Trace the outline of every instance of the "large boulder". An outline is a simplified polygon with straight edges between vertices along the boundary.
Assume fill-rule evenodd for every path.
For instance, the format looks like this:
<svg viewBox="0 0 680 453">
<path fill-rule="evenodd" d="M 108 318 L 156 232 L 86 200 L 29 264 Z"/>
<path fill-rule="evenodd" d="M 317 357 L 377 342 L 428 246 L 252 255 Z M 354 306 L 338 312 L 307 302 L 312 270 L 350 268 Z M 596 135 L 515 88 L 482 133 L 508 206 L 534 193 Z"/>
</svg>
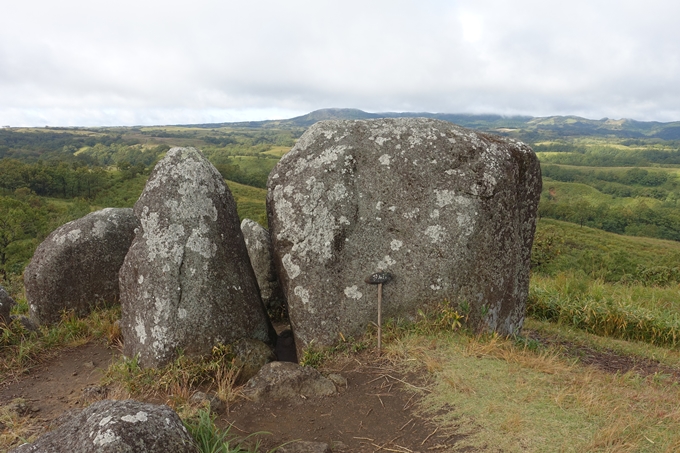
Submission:
<svg viewBox="0 0 680 453">
<path fill-rule="evenodd" d="M 366 284 L 364 279 L 379 270 L 391 273 L 394 279 L 383 287 L 383 315 L 389 317 L 412 315 L 425 304 L 450 301 L 467 313 L 473 326 L 506 334 L 517 332 L 522 327 L 528 290 L 530 257 L 541 185 L 540 165 L 533 151 L 521 142 L 468 130 L 444 121 L 417 118 L 364 121 L 323 121 L 312 126 L 269 174 L 267 208 L 275 264 L 284 290 L 298 350 L 310 344 L 329 345 L 340 337 L 362 334 L 368 323 L 377 319 L 377 289 Z"/>
<path fill-rule="evenodd" d="M 94 403 L 78 414 L 66 420 L 61 426 L 39 438 L 33 444 L 25 444 L 13 450 L 12 453 L 109 453 L 199 453 L 194 440 L 187 431 L 177 414 L 167 406 L 143 403 L 132 400 L 119 401 L 105 400 Z"/>
<path fill-rule="evenodd" d="M 37 324 L 53 324 L 60 321 L 62 312 L 73 310 L 77 316 L 85 316 L 96 306 L 118 302 L 119 296 L 118 273 L 139 224 L 131 208 L 107 208 L 90 214 L 61 226 L 50 234 L 38 247 L 24 273 L 24 280 L 26 296 L 30 309 L 30 319 Z"/>
<path fill-rule="evenodd" d="M 16 303 L 2 286 L 0 286 L 0 324 L 4 324 L 8 325 L 11 323 L 10 312 L 12 308 Z"/>
<path fill-rule="evenodd" d="M 175 358 L 179 350 L 190 356 L 209 354 L 214 345 L 231 343 L 242 338 L 254 338 L 273 345 L 275 335 L 261 301 L 257 285 L 240 228 L 234 200 L 221 175 L 199 150 L 192 148 L 172 148 L 156 166 L 133 210 L 142 223 L 120 270 L 121 305 L 122 309 L 121 328 L 124 339 L 124 354 L 129 357 L 139 354 L 139 364 L 145 367 L 162 366 Z"/>
<path fill-rule="evenodd" d="M 284 306 L 283 295 L 276 273 L 273 262 L 271 252 L 271 239 L 268 231 L 255 221 L 248 219 L 244 219 L 241 223 L 241 227 L 251 263 L 258 283 L 262 300 L 266 308 L 270 310 L 279 310 Z"/>
</svg>

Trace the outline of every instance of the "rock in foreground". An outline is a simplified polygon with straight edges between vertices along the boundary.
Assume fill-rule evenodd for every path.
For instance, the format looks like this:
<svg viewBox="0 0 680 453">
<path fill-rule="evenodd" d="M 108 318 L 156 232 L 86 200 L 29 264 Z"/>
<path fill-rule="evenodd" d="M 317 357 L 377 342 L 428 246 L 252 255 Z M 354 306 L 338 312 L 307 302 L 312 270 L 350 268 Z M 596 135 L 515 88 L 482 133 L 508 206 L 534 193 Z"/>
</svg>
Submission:
<svg viewBox="0 0 680 453">
<path fill-rule="evenodd" d="M 139 224 L 131 208 L 107 208 L 90 214 L 61 226 L 50 234 L 38 247 L 24 273 L 26 296 L 30 309 L 30 319 L 37 324 L 54 324 L 60 321 L 63 312 L 73 310 L 77 316 L 86 316 L 96 306 L 118 302 L 119 298 L 118 273 Z"/>
<path fill-rule="evenodd" d="M 142 224 L 132 244 L 120 272 L 121 302 L 122 308 L 121 327 L 124 339 L 124 354 L 129 357 L 139 354 L 139 365 L 146 367 L 162 366 L 175 358 L 179 349 L 192 356 L 209 354 L 214 345 L 231 343 L 242 338 L 254 338 L 273 345 L 274 332 L 264 310 L 241 231 L 234 200 L 221 175 L 199 151 L 193 148 L 172 148 L 156 166 L 133 210 Z"/>
<path fill-rule="evenodd" d="M 364 278 L 379 270 L 390 272 L 394 280 L 384 286 L 384 317 L 412 315 L 425 304 L 449 301 L 469 307 L 470 320 L 475 327 L 511 334 L 522 328 L 528 290 L 530 257 L 541 185 L 540 166 L 532 149 L 520 142 L 468 130 L 446 122 L 427 119 L 389 119 L 368 121 L 323 121 L 312 126 L 269 174 L 267 206 L 275 262 L 281 280 L 298 349 L 310 344 L 329 345 L 340 336 L 362 335 L 368 323 L 377 319 L 377 288 L 366 284 Z"/>
<path fill-rule="evenodd" d="M 194 441 L 175 412 L 165 405 L 152 405 L 131 400 L 121 401 L 104 400 L 93 404 L 75 416 L 66 421 L 56 429 L 42 436 L 32 444 L 25 444 L 13 450 L 12 453 L 115 453 L 199 453 Z"/>
<path fill-rule="evenodd" d="M 329 396 L 338 392 L 334 382 L 323 376 L 314 368 L 301 366 L 295 363 L 287 362 L 270 362 L 262 367 L 256 375 L 250 379 L 244 388 L 244 394 L 253 401 L 276 400 L 304 397 L 316 397 Z"/>
</svg>

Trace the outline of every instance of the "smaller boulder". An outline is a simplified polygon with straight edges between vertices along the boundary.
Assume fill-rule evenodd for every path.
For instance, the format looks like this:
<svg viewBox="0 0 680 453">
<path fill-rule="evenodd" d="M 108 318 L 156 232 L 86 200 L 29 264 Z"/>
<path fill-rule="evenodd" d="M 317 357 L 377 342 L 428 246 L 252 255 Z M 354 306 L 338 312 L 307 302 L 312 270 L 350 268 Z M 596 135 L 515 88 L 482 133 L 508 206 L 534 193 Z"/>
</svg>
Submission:
<svg viewBox="0 0 680 453">
<path fill-rule="evenodd" d="M 335 385 L 331 380 L 325 377 L 314 368 L 301 366 L 295 363 L 287 362 L 271 362 L 262 367 L 258 373 L 245 384 L 244 392 L 245 396 L 255 401 L 268 400 L 278 400 L 299 397 L 319 397 L 328 396 L 338 393 Z"/>
<path fill-rule="evenodd" d="M 296 441 L 291 443 L 285 444 L 276 450 L 279 453 L 332 453 L 330 446 L 326 443 L 320 442 L 300 441 Z"/>
<path fill-rule="evenodd" d="M 190 399 L 191 403 L 201 406 L 205 406 L 209 407 L 210 411 L 214 413 L 219 413 L 224 411 L 226 407 L 223 401 L 214 393 L 207 394 L 200 391 L 196 391 Z"/>
<path fill-rule="evenodd" d="M 94 403 L 84 410 L 68 419 L 56 429 L 43 435 L 35 443 L 22 445 L 11 451 L 15 453 L 70 453 L 74 452 L 85 453 L 164 453 L 168 452 L 179 453 L 199 453 L 194 440 L 184 426 L 178 415 L 167 406 L 143 403 L 132 400 L 119 401 L 105 400 Z"/>
<path fill-rule="evenodd" d="M 250 262 L 255 274 L 264 306 L 269 310 L 280 310 L 285 306 L 283 293 L 274 266 L 271 253 L 271 239 L 268 231 L 255 221 L 248 219 L 244 219 L 241 223 L 241 228 L 250 260 Z"/>
<path fill-rule="evenodd" d="M 16 305 L 15 301 L 11 298 L 5 289 L 0 285 L 0 324 L 4 324 L 9 325 L 11 322 L 10 313 L 12 306 Z"/>
<path fill-rule="evenodd" d="M 31 332 L 37 332 L 39 329 L 38 325 L 31 321 L 27 316 L 23 315 L 10 315 L 11 321 L 18 321 L 23 327 L 26 331 Z"/>
<path fill-rule="evenodd" d="M 92 213 L 61 226 L 50 234 L 38 247 L 24 273 L 24 282 L 31 320 L 38 324 L 55 324 L 59 322 L 64 311 L 74 311 L 77 316 L 86 316 L 98 305 L 118 302 L 120 293 L 118 279 L 119 272 L 139 224 L 132 210 L 128 208 L 108 208 Z"/>
</svg>

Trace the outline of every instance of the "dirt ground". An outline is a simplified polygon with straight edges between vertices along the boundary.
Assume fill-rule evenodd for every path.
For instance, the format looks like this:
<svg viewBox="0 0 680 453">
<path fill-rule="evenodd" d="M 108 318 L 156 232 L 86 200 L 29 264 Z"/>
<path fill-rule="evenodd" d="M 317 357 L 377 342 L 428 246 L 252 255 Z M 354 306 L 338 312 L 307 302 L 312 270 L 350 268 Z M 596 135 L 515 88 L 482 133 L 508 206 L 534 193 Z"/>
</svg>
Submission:
<svg viewBox="0 0 680 453">
<path fill-rule="evenodd" d="M 253 433 L 264 433 L 249 438 L 253 441 L 260 440 L 263 452 L 289 441 L 299 440 L 323 442 L 331 444 L 334 452 L 372 452 L 383 451 L 404 452 L 457 451 L 479 451 L 455 448 L 462 437 L 455 432 L 448 431 L 431 420 L 420 417 L 416 410 L 422 395 L 429 391 L 426 376 L 404 374 L 370 352 L 329 363 L 323 371 L 338 373 L 347 378 L 348 384 L 338 395 L 324 398 L 300 398 L 288 401 L 255 403 L 241 398 L 217 415 L 217 424 L 224 428 L 231 426 L 231 433 L 243 437 Z M 65 350 L 28 373 L 12 381 L 0 383 L 0 405 L 10 404 L 16 397 L 27 400 L 27 411 L 39 432 L 59 424 L 59 418 L 70 411 L 77 410 L 92 401 L 101 398 L 97 392 L 100 380 L 108 366 L 119 352 L 102 344 L 94 342 L 79 347 Z M 577 356 L 583 364 L 606 371 L 624 373 L 632 370 L 643 375 L 658 373 L 672 374 L 680 380 L 676 370 L 671 370 L 651 361 L 618 355 L 610 351 L 602 352 L 567 344 L 563 346 L 567 355 Z M 543 344 L 552 344 L 556 339 L 533 336 Z"/>
</svg>

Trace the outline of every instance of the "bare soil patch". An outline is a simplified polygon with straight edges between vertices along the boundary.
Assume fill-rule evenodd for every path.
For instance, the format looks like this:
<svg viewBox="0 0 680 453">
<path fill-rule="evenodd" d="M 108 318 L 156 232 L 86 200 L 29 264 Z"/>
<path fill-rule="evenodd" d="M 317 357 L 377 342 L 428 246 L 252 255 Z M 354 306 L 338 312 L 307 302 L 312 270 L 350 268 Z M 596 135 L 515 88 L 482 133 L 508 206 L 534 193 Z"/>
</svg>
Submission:
<svg viewBox="0 0 680 453">
<path fill-rule="evenodd" d="M 325 367 L 324 372 L 336 372 L 347 378 L 348 384 L 338 395 L 324 398 L 302 397 L 292 400 L 255 403 L 241 398 L 217 416 L 216 424 L 224 429 L 231 425 L 231 433 L 243 437 L 253 433 L 268 433 L 251 436 L 249 442 L 260 441 L 263 452 L 290 441 L 299 440 L 325 442 L 333 446 L 333 452 L 358 452 L 391 451 L 404 452 L 451 451 L 460 437 L 439 427 L 432 421 L 418 415 L 416 408 L 421 396 L 428 391 L 425 377 L 421 375 L 405 374 L 391 367 L 387 361 L 380 360 L 368 353 L 350 358 L 342 358 Z M 44 432 L 60 422 L 58 418 L 90 403 L 84 390 L 98 385 L 108 366 L 120 352 L 95 342 L 82 346 L 63 350 L 43 364 L 13 381 L 0 384 L 0 404 L 8 404 L 16 398 L 26 399 L 30 412 L 31 423 L 36 425 L 34 432 Z M 155 395 L 150 402 L 163 403 L 163 395 Z"/>
<path fill-rule="evenodd" d="M 0 383 L 0 405 L 5 405 L 17 398 L 23 398 L 37 422 L 48 426 L 58 417 L 68 410 L 82 407 L 86 402 L 82 391 L 90 386 L 97 386 L 109 365 L 118 352 L 98 342 L 91 342 L 82 346 L 62 350 L 57 355 L 46 362 L 32 369 L 29 373 L 7 382 Z"/>
<path fill-rule="evenodd" d="M 524 336 L 547 346 L 555 346 L 561 348 L 564 355 L 576 358 L 581 364 L 594 367 L 602 371 L 614 374 L 624 374 L 632 371 L 643 377 L 658 375 L 670 376 L 676 382 L 680 382 L 680 370 L 675 368 L 664 365 L 657 361 L 646 358 L 622 354 L 609 349 L 601 350 L 567 341 L 555 337 L 544 335 L 532 330 L 524 329 Z"/>
<path fill-rule="evenodd" d="M 224 426 L 231 425 L 233 430 L 241 435 L 263 431 L 271 434 L 256 436 L 266 450 L 294 440 L 325 442 L 332 446 L 334 452 L 363 452 L 386 451 L 407 452 L 450 451 L 461 437 L 439 427 L 431 420 L 421 417 L 415 409 L 423 393 L 428 391 L 423 376 L 404 374 L 393 368 L 386 362 L 372 358 L 367 354 L 358 357 L 346 358 L 326 367 L 324 371 L 338 373 L 347 378 L 348 384 L 338 395 L 324 398 L 301 398 L 293 400 L 255 403 L 243 400 L 230 407 L 228 412 L 220 417 L 219 422 Z"/>
</svg>

